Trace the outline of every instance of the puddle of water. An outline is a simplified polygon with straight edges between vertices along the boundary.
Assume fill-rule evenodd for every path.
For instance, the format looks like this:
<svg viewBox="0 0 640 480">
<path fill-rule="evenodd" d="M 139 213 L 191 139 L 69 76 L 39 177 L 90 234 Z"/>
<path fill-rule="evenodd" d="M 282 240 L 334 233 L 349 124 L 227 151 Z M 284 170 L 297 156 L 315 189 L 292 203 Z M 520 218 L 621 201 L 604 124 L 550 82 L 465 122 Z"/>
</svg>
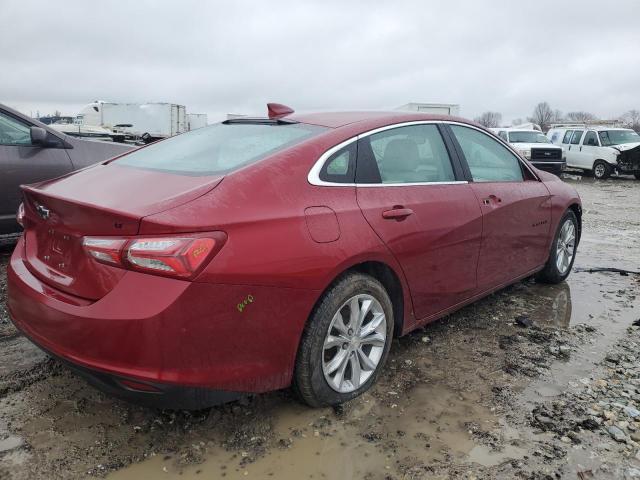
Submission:
<svg viewBox="0 0 640 480">
<path fill-rule="evenodd" d="M 574 272 L 566 282 L 553 286 L 534 284 L 521 294 L 525 298 L 542 298 L 543 302 L 530 313 L 530 317 L 538 324 L 566 328 L 581 324 L 595 327 L 598 331 L 594 334 L 593 342 L 582 346 L 571 354 L 571 359 L 566 362 L 554 362 L 549 375 L 528 385 L 523 393 L 526 400 L 535 401 L 561 394 L 568 384 L 593 374 L 595 366 L 636 317 L 640 306 L 640 298 L 636 298 L 637 280 L 630 276 L 621 276 L 615 273 L 600 273 Z"/>
<path fill-rule="evenodd" d="M 109 475 L 109 480 L 129 480 L 154 477 L 164 473 L 169 479 L 176 474 L 185 479 L 208 478 L 242 479 L 247 478 L 275 478 L 282 479 L 325 478 L 360 479 L 371 473 L 393 471 L 407 456 L 425 463 L 452 457 L 460 461 L 471 461 L 484 465 L 496 465 L 510 458 L 521 458 L 524 452 L 508 445 L 503 451 L 495 451 L 474 441 L 465 422 L 474 422 L 481 430 L 494 432 L 501 429 L 501 422 L 485 407 L 481 406 L 475 396 L 464 396 L 440 386 L 420 386 L 409 392 L 389 407 L 368 394 L 343 420 L 337 420 L 332 414 L 330 427 L 315 430 L 312 423 L 318 420 L 318 412 L 299 405 L 284 405 L 274 412 L 274 438 L 292 439 L 290 447 L 274 448 L 265 456 L 245 466 L 239 466 L 240 457 L 219 447 L 208 450 L 207 459 L 203 464 L 177 468 L 171 459 L 159 456 Z"/>
<path fill-rule="evenodd" d="M 500 451 L 493 451 L 488 447 L 484 445 L 476 445 L 469 453 L 469 461 L 480 464 L 481 465 L 487 467 L 498 465 L 508 460 L 522 458 L 526 454 L 526 450 L 515 446 L 507 445 Z"/>
</svg>

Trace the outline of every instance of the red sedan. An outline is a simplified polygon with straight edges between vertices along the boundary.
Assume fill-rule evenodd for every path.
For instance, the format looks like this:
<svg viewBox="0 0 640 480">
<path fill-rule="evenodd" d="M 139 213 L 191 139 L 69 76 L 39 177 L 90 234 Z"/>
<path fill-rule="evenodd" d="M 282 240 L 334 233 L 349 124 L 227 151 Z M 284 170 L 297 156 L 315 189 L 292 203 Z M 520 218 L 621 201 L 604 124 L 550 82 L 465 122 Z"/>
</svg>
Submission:
<svg viewBox="0 0 640 480">
<path fill-rule="evenodd" d="M 269 118 L 237 118 L 174 137 L 69 175 L 23 188 L 23 203 L 18 216 L 25 229 L 9 264 L 9 311 L 14 322 L 33 342 L 101 388 L 122 397 L 165 407 L 197 408 L 243 395 L 293 386 L 303 400 L 313 406 L 340 404 L 361 394 L 373 385 L 385 362 L 393 339 L 527 276 L 555 284 L 569 276 L 581 231 L 581 202 L 576 192 L 555 176 L 535 169 L 506 143 L 483 128 L 462 119 L 405 113 L 327 113 L 296 115 L 283 106 L 271 105 Z"/>
</svg>

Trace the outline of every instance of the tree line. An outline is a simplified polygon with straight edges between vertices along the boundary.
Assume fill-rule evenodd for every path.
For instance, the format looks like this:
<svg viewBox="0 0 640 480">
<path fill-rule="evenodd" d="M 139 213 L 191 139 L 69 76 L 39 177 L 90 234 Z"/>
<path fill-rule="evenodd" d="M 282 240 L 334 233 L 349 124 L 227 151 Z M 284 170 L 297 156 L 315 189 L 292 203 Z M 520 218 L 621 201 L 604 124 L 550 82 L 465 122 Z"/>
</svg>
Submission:
<svg viewBox="0 0 640 480">
<path fill-rule="evenodd" d="M 585 111 L 575 111 L 564 114 L 559 110 L 555 110 L 546 102 L 540 102 L 535 107 L 531 115 L 525 119 L 520 118 L 513 120 L 512 125 L 517 125 L 529 122 L 539 125 L 543 131 L 547 131 L 553 123 L 573 122 L 577 123 L 596 122 L 599 120 L 597 116 Z M 473 119 L 478 123 L 488 128 L 500 127 L 502 124 L 502 114 L 497 112 L 488 111 Z M 618 119 L 623 126 L 630 128 L 640 133 L 640 110 L 632 109 L 619 117 Z"/>
</svg>

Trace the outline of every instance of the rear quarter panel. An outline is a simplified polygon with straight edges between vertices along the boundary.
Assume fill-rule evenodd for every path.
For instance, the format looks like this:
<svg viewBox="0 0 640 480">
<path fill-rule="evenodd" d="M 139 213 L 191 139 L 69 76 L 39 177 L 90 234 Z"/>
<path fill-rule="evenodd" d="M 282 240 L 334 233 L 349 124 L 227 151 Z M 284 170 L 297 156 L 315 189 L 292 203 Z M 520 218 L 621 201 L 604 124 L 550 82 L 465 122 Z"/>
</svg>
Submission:
<svg viewBox="0 0 640 480">
<path fill-rule="evenodd" d="M 577 206 L 581 212 L 582 206 L 581 200 L 576 190 L 571 186 L 552 174 L 536 169 L 536 173 L 543 181 L 550 192 L 552 205 L 551 208 L 551 226 L 548 241 L 549 248 L 557 230 L 560 221 L 565 212 L 573 205 Z M 580 232 L 582 229 L 580 222 Z"/>
</svg>

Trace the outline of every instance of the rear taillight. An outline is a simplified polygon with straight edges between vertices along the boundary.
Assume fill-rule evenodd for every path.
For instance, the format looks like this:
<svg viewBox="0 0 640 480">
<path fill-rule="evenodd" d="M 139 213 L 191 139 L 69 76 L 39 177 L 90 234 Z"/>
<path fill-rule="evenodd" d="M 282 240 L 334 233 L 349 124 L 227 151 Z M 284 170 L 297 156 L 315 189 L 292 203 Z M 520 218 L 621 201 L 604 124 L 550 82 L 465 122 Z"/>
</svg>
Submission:
<svg viewBox="0 0 640 480">
<path fill-rule="evenodd" d="M 24 203 L 20 203 L 16 215 L 16 220 L 19 225 L 24 228 L 24 224 L 25 210 Z"/>
<path fill-rule="evenodd" d="M 128 269 L 164 275 L 186 278 L 192 277 L 222 246 L 227 238 L 223 232 L 214 232 L 206 235 L 170 237 L 128 238 L 102 237 L 84 237 L 83 242 L 83 247 L 92 258 L 99 262 Z"/>
</svg>

